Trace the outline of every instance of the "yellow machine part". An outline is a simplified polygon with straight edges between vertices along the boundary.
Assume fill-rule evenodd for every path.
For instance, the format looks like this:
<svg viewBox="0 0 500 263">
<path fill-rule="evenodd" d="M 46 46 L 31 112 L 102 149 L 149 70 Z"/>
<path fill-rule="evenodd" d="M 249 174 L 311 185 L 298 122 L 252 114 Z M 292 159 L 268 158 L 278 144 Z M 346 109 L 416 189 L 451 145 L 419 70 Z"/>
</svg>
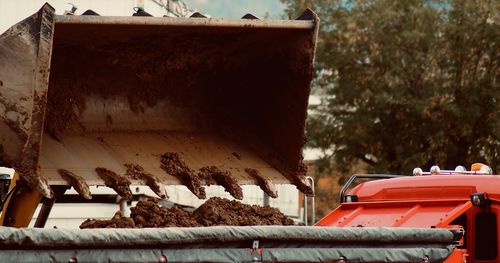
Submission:
<svg viewBox="0 0 500 263">
<path fill-rule="evenodd" d="M 19 173 L 14 173 L 12 180 L 12 182 L 9 187 L 9 193 L 11 190 L 13 194 L 8 196 L 4 202 L 2 214 L 1 212 L 0 217 L 0 225 L 4 226 L 17 227 L 26 227 L 28 226 L 37 207 L 43 197 L 41 193 L 34 189 L 27 187 L 20 187 L 19 182 Z M 18 191 L 13 191 L 14 187 L 18 189 Z"/>
</svg>

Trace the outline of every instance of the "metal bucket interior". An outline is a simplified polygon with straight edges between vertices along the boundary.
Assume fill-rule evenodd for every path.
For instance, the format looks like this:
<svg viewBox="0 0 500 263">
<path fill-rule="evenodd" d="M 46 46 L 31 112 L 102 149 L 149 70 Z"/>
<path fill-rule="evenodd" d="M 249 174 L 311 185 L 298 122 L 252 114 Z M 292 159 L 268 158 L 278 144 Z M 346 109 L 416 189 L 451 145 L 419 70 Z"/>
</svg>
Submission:
<svg viewBox="0 0 500 263">
<path fill-rule="evenodd" d="M 161 165 L 162 154 L 175 153 L 195 172 L 206 167 L 215 167 L 241 184 L 261 184 L 259 177 L 268 183 L 294 183 L 304 192 L 309 191 L 304 175 L 301 150 L 304 143 L 304 130 L 316 35 L 314 20 L 294 21 L 223 20 L 199 18 L 106 17 L 94 16 L 55 16 L 47 99 L 39 159 L 40 175 L 48 180 L 50 185 L 69 184 L 67 178 L 61 177 L 61 168 L 83 178 L 87 185 L 103 184 L 103 178 L 96 173 L 96 168 L 104 168 L 121 176 L 127 173 L 127 165 L 134 164 L 163 184 L 187 184 L 184 180 L 165 171 Z M 141 178 L 128 178 L 133 184 L 145 184 Z M 258 177 L 248 171 L 258 171 Z"/>
</svg>

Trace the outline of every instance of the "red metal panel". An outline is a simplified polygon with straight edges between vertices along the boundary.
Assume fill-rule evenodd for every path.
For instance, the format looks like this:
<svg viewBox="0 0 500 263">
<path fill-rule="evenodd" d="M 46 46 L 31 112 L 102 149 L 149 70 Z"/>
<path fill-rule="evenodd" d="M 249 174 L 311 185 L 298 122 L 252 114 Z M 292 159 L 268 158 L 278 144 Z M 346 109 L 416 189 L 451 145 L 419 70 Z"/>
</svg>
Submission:
<svg viewBox="0 0 500 263">
<path fill-rule="evenodd" d="M 433 226 L 438 227 L 444 227 L 461 214 L 473 206 L 470 201 L 464 200 L 440 200 L 438 201 L 412 201 L 408 202 L 400 201 L 368 202 L 344 203 L 331 213 L 317 223 L 318 226 L 334 226 L 338 227 L 347 226 L 354 227 L 358 226 L 369 227 L 429 227 Z"/>
<path fill-rule="evenodd" d="M 443 262 L 446 263 L 459 263 L 466 262 L 467 251 L 463 249 L 457 249 Z"/>
<path fill-rule="evenodd" d="M 428 176 L 410 176 L 384 180 L 378 180 L 362 183 L 347 193 L 358 195 L 359 201 L 404 200 L 432 200 L 469 199 L 471 194 L 478 192 L 487 192 L 490 198 L 500 198 L 500 176 L 496 175 L 432 175 Z"/>
</svg>

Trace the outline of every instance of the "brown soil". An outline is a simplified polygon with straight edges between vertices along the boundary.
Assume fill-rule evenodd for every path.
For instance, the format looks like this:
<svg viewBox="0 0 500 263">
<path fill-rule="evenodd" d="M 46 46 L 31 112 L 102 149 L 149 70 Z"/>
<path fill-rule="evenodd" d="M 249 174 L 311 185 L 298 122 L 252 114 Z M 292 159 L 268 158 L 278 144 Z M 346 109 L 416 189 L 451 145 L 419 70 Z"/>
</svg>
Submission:
<svg viewBox="0 0 500 263">
<path fill-rule="evenodd" d="M 117 211 L 113 217 L 111 219 L 107 220 L 98 220 L 88 219 L 83 222 L 80 226 L 81 229 L 88 228 L 132 228 L 136 227 L 135 224 L 134 220 L 132 220 L 132 218 L 122 216 L 121 212 Z"/>
<path fill-rule="evenodd" d="M 134 221 L 136 223 L 136 227 L 140 228 L 143 227 L 177 227 L 175 226 L 184 227 L 194 227 L 199 225 L 195 219 L 193 218 L 191 213 L 179 207 L 175 206 L 171 208 L 167 208 L 159 206 L 154 200 L 149 200 L 145 201 L 140 201 L 135 207 L 131 208 L 131 217 Z"/>
<path fill-rule="evenodd" d="M 230 193 L 234 198 L 241 200 L 243 199 L 243 194 L 241 186 L 237 182 L 231 175 L 231 173 L 227 171 L 223 171 L 218 168 L 214 166 L 207 166 L 201 168 L 198 174 L 200 178 L 205 178 L 205 181 L 208 182 L 214 181 L 218 184 L 224 187 L 226 191 Z"/>
<path fill-rule="evenodd" d="M 130 218 L 121 216 L 121 213 L 117 212 L 113 218 L 109 220 L 98 220 L 88 219 L 81 224 L 79 228 L 135 228 L 152 227 L 156 228 L 165 227 L 188 227 L 207 226 L 228 225 L 237 226 L 260 225 L 293 225 L 293 221 L 283 214 L 276 208 L 242 204 L 237 201 L 231 201 L 223 198 L 213 197 L 193 212 L 189 212 L 179 207 L 165 208 L 158 205 L 157 201 L 153 200 L 139 201 L 135 207 L 131 208 L 131 214 Z"/>
<path fill-rule="evenodd" d="M 176 177 L 180 180 L 182 184 L 186 185 L 199 199 L 206 199 L 206 193 L 203 185 L 212 185 L 217 184 L 223 186 L 227 192 L 231 194 L 235 198 L 241 200 L 243 196 L 242 188 L 234 178 L 232 177 L 230 172 L 222 170 L 214 166 L 210 166 L 202 167 L 197 173 L 189 167 L 178 153 L 168 152 L 161 155 L 161 168 L 167 172 L 167 173 Z"/>
<path fill-rule="evenodd" d="M 196 210 L 193 213 L 199 223 L 204 226 L 227 225 L 239 226 L 254 225 L 293 225 L 293 221 L 280 212 L 278 209 L 267 206 L 247 205 L 234 200 L 232 201 L 222 198 L 216 197 L 211 198 Z"/>
<path fill-rule="evenodd" d="M 125 175 L 138 180 L 142 180 L 147 185 L 161 198 L 164 199 L 168 198 L 165 188 L 161 183 L 157 177 L 149 173 L 145 172 L 144 168 L 142 166 L 135 164 L 125 164 L 125 165 L 127 169 Z"/>
<path fill-rule="evenodd" d="M 98 167 L 95 170 L 98 176 L 104 181 L 105 185 L 113 189 L 118 194 L 123 198 L 127 200 L 131 200 L 132 198 L 132 191 L 131 193 L 130 186 L 131 182 L 126 178 L 122 176 L 120 176 L 114 172 L 110 170 L 103 168 Z"/>
<path fill-rule="evenodd" d="M 166 152 L 161 157 L 161 168 L 167 172 L 167 173 L 176 177 L 181 181 L 181 183 L 188 187 L 198 198 L 202 199 L 206 199 L 206 194 L 205 190 L 202 186 L 203 182 L 195 172 L 189 168 L 182 158 L 176 153 L 170 152 Z"/>
<path fill-rule="evenodd" d="M 67 170 L 63 169 L 58 169 L 59 174 L 63 179 L 67 181 L 70 186 L 74 187 L 77 192 L 86 199 L 90 200 L 91 199 L 92 199 L 91 193 L 89 187 L 84 178 L 77 175 Z"/>
</svg>

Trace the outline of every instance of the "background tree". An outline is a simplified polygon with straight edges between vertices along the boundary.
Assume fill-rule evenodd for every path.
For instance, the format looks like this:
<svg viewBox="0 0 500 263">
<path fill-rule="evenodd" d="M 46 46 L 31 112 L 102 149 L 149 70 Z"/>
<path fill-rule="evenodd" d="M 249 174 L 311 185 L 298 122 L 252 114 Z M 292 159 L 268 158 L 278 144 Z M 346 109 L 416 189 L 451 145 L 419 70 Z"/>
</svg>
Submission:
<svg viewBox="0 0 500 263">
<path fill-rule="evenodd" d="M 307 7 L 315 10 L 322 19 L 318 43 L 315 88 L 314 92 L 323 96 L 322 102 L 309 117 L 307 132 L 310 146 L 325 149 L 326 157 L 319 163 L 344 172 L 363 161 L 369 171 L 409 174 L 413 168 L 419 166 L 426 169 L 435 164 L 443 168 L 452 169 L 457 165 L 469 165 L 474 162 L 484 162 L 491 165 L 498 173 L 500 162 L 500 1 L 494 0 L 475 1 L 467 0 L 448 1 L 416 0 L 401 1 L 385 0 L 330 1 L 326 0 L 280 0 L 287 5 L 287 13 L 293 18 Z"/>
</svg>

